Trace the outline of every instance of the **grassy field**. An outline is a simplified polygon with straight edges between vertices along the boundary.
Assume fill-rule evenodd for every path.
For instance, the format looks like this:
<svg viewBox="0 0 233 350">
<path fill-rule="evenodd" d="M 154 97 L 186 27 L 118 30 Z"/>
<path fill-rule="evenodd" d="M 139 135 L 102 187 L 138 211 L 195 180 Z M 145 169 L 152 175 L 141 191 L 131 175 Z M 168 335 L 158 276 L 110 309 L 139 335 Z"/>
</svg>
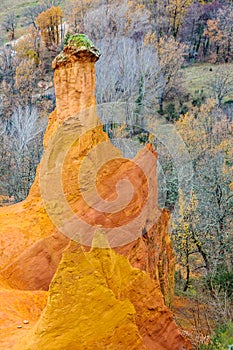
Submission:
<svg viewBox="0 0 233 350">
<path fill-rule="evenodd" d="M 32 1 L 25 0 L 16 0 L 12 1 L 6 0 L 1 0 L 0 7 L 0 11 L 1 15 L 5 13 L 7 13 L 7 11 L 16 11 L 19 9 L 21 9 L 28 6 L 32 6 L 40 2 L 38 1 L 40 0 L 30 0 Z"/>
<path fill-rule="evenodd" d="M 0 25 L 6 15 L 12 12 L 14 12 L 16 16 L 18 19 L 18 24 L 16 32 L 16 38 L 17 38 L 22 35 L 23 35 L 26 29 L 25 24 L 25 20 L 23 16 L 26 8 L 31 7 L 37 5 L 42 2 L 39 0 L 0 0 Z M 1 46 L 4 42 L 8 41 L 6 34 L 2 32 L 2 29 L 0 32 L 0 44 Z M 61 1 L 61 6 L 65 5 L 63 3 L 67 3 L 71 0 L 65 0 Z"/>
<path fill-rule="evenodd" d="M 10 13 L 14 12 L 15 14 L 18 19 L 18 24 L 16 33 L 16 37 L 21 35 L 24 28 L 24 21 L 23 14 L 25 10 L 25 8 L 29 7 L 34 6 L 39 3 L 39 0 L 30 0 L 32 1 L 26 0 L 16 0 L 12 1 L 6 0 L 0 0 L 0 25 L 6 15 Z M 0 45 L 1 45 L 5 42 L 3 41 L 8 41 L 7 36 L 1 29 L 0 34 Z"/>
<path fill-rule="evenodd" d="M 22 16 L 25 9 L 25 8 L 37 5 L 39 2 L 39 0 L 30 0 L 32 1 L 24 0 L 17 0 L 13 1 L 5 0 L 1 0 L 0 3 L 0 20 L 1 22 L 4 17 L 4 16 L 12 12 L 14 12 L 16 16 L 20 19 Z"/>
<path fill-rule="evenodd" d="M 184 80 L 184 87 L 187 92 L 192 96 L 196 96 L 201 93 L 202 90 L 205 96 L 210 96 L 210 90 L 209 85 L 214 78 L 215 75 L 217 70 L 220 69 L 221 71 L 222 64 L 195 64 L 195 65 L 188 67 L 182 69 L 183 76 Z M 231 100 L 233 100 L 233 94 L 228 96 L 224 99 L 224 102 Z M 231 72 L 233 72 L 233 63 L 227 64 L 230 68 Z"/>
</svg>

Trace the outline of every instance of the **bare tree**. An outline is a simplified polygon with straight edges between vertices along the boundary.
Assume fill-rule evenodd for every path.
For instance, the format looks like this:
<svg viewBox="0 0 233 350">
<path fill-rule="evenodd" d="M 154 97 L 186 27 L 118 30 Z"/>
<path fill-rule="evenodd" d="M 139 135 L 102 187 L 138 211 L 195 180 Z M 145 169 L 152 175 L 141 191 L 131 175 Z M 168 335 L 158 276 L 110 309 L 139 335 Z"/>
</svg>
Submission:
<svg viewBox="0 0 233 350">
<path fill-rule="evenodd" d="M 42 151 L 42 144 L 41 140 L 46 124 L 46 119 L 40 117 L 36 107 L 32 108 L 28 106 L 26 108 L 18 107 L 14 112 L 10 119 L 11 120 L 1 120 L 0 129 L 0 136 L 2 143 L 0 154 L 1 164 L 0 171 L 1 175 L 0 188 L 1 192 L 10 197 L 13 196 L 16 202 L 24 199 L 27 195 L 31 185 L 34 179 L 36 167 L 40 159 Z"/>
<path fill-rule="evenodd" d="M 34 25 L 32 26 L 36 29 L 38 29 L 38 27 L 36 23 L 36 20 L 37 16 L 48 8 L 45 4 L 43 5 L 41 4 L 36 6 L 27 8 L 25 12 L 24 16 L 28 25 Z"/>
<path fill-rule="evenodd" d="M 148 31 L 152 29 L 150 17 L 150 13 L 147 9 L 131 5 L 125 1 L 120 3 L 104 3 L 95 8 L 90 8 L 86 13 L 82 21 L 82 30 L 95 41 L 100 40 L 104 38 L 108 40 L 115 37 L 125 37 L 132 38 L 136 41 L 141 41 Z M 73 26 L 75 26 L 74 22 L 75 17 L 73 20 Z"/>
<path fill-rule="evenodd" d="M 214 98 L 216 98 L 218 102 L 218 106 L 221 106 L 224 98 L 232 94 L 233 92 L 233 76 L 232 67 L 229 65 L 225 64 L 217 69 L 214 76 L 213 80 L 211 80 L 208 84 L 209 87 L 214 96 Z"/>
<path fill-rule="evenodd" d="M 1 25 L 4 31 L 5 31 L 10 34 L 9 35 L 10 40 L 14 40 L 15 38 L 15 32 L 18 21 L 16 16 L 14 12 L 10 12 L 12 13 L 7 14 L 3 21 Z"/>
<path fill-rule="evenodd" d="M 222 8 L 218 11 L 218 16 L 220 20 L 220 28 L 222 36 L 222 43 L 223 49 L 221 53 L 226 63 L 231 61 L 233 57 L 233 9 L 232 5 L 228 4 Z"/>
<path fill-rule="evenodd" d="M 17 102 L 14 97 L 16 93 L 15 86 L 15 77 L 17 64 L 16 63 L 16 58 L 14 53 L 12 47 L 8 47 L 10 48 L 3 48 L 0 53 L 0 64 L 1 86 L 1 95 L 2 99 L 1 104 L 1 111 L 5 118 L 6 118 L 11 114 L 13 106 L 18 103 Z"/>
<path fill-rule="evenodd" d="M 91 9 L 87 12 L 83 20 L 83 29 L 85 33 L 95 41 L 101 40 L 105 38 L 107 39 L 115 37 L 122 37 L 125 33 L 127 17 L 127 13 L 128 7 L 124 4 L 120 6 L 112 5 L 107 5 L 103 4 L 97 8 Z"/>
<path fill-rule="evenodd" d="M 216 270 L 217 266 L 222 265 L 232 268 L 233 261 L 231 252 L 232 246 L 232 222 L 231 218 L 232 214 L 233 195 L 231 186 L 232 180 L 232 140 L 231 123 L 223 112 L 212 100 L 208 100 L 206 104 L 201 107 L 199 111 L 195 109 L 193 115 L 191 111 L 180 120 L 176 122 L 176 126 L 188 149 L 193 162 L 194 177 L 193 178 L 193 189 L 195 193 L 197 204 L 195 209 L 190 214 L 188 219 L 190 236 L 203 260 L 204 268 L 210 273 Z"/>
<path fill-rule="evenodd" d="M 157 53 L 155 47 L 151 46 L 146 46 L 141 42 L 140 44 L 131 39 L 121 38 L 123 39 L 114 39 L 110 41 L 104 40 L 97 43 L 102 53 L 102 57 L 96 65 L 97 71 L 97 90 L 96 94 L 98 103 L 111 102 L 126 102 L 125 106 L 130 106 L 130 110 L 126 111 L 126 115 L 129 120 L 132 116 L 132 112 L 137 120 L 142 119 L 145 113 L 152 112 L 157 101 L 159 91 L 160 87 L 160 83 L 157 79 L 158 71 L 159 67 Z"/>
<path fill-rule="evenodd" d="M 177 83 L 181 81 L 181 67 L 184 61 L 184 56 L 186 48 L 184 44 L 178 42 L 171 36 L 167 37 L 160 38 L 157 47 L 158 51 L 159 63 L 160 67 L 158 71 L 158 77 L 161 82 L 163 86 L 160 91 L 159 100 L 159 109 L 161 114 L 163 114 L 163 108 L 164 100 L 172 93 L 177 92 L 179 84 Z"/>
<path fill-rule="evenodd" d="M 40 14 L 53 6 L 58 6 L 61 4 L 61 0 L 46 0 L 48 1 L 43 1 L 39 4 L 38 5 L 26 8 L 24 15 L 27 24 L 30 25 L 34 25 L 32 26 L 36 29 L 38 29 L 38 26 L 36 22 L 36 19 L 38 16 Z"/>
</svg>

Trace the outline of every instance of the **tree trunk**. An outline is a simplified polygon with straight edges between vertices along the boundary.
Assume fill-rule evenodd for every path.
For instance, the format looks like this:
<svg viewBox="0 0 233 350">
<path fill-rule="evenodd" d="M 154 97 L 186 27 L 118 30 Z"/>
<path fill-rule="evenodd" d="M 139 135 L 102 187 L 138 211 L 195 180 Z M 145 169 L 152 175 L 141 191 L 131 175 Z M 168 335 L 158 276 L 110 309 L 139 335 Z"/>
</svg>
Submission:
<svg viewBox="0 0 233 350">
<path fill-rule="evenodd" d="M 200 242 L 197 241 L 199 240 L 194 239 L 196 245 L 198 250 L 202 257 L 205 263 L 205 267 L 208 272 L 210 270 L 210 266 L 208 257 L 205 251 L 203 250 Z"/>
<path fill-rule="evenodd" d="M 164 99 L 162 95 L 160 98 L 159 96 L 159 113 L 162 115 L 164 112 L 163 107 Z"/>
<path fill-rule="evenodd" d="M 190 283 L 190 268 L 189 263 L 188 259 L 189 260 L 187 256 L 186 274 L 186 280 L 184 288 L 184 292 L 188 290 Z"/>
<path fill-rule="evenodd" d="M 186 259 L 186 280 L 184 288 L 184 292 L 186 292 L 188 289 L 190 285 L 190 270 L 189 257 L 190 253 L 189 248 L 189 240 L 187 236 L 186 238 L 186 244 L 185 251 L 186 257 L 185 255 Z"/>
</svg>

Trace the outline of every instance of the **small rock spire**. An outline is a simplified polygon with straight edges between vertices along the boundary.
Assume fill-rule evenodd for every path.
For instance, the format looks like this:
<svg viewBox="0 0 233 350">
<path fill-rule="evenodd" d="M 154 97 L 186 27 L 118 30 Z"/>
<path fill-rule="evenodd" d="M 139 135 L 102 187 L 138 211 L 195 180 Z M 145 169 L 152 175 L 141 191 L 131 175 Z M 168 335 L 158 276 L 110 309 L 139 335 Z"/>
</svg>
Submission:
<svg viewBox="0 0 233 350">
<path fill-rule="evenodd" d="M 74 34 L 69 37 L 67 44 L 59 55 L 53 61 L 52 66 L 54 69 L 54 81 L 56 97 L 56 101 L 58 122 L 61 123 L 66 119 L 77 113 L 95 105 L 96 104 L 95 93 L 96 83 L 94 63 L 100 58 L 100 52 L 86 35 L 82 34 Z"/>
</svg>

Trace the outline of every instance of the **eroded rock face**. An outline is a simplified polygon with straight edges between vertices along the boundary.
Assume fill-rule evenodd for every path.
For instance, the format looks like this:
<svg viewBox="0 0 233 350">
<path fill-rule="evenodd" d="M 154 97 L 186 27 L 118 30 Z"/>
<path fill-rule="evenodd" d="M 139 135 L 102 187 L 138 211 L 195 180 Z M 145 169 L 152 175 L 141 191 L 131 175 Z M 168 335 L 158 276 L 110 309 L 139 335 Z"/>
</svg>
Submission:
<svg viewBox="0 0 233 350">
<path fill-rule="evenodd" d="M 5 286 L 3 287 L 0 282 L 0 350 L 10 350 L 19 340 L 24 335 L 34 326 L 46 304 L 48 295 L 48 292 L 42 291 L 25 291 L 15 290 Z M 22 321 L 26 321 L 29 323 L 26 324 Z"/>
<path fill-rule="evenodd" d="M 61 122 L 79 111 L 95 105 L 95 69 L 94 65 L 98 58 L 98 53 L 88 51 L 84 48 L 83 50 L 77 49 L 67 46 L 62 53 L 62 60 L 59 62 L 59 55 L 53 62 L 55 86 L 56 100 L 56 105 L 58 112 L 58 122 Z"/>
<path fill-rule="evenodd" d="M 44 137 L 45 153 L 41 163 L 38 167 L 35 181 L 26 200 L 13 206 L 0 208 L 0 239 L 1 243 L 0 266 L 0 292 L 4 285 L 10 288 L 25 290 L 30 290 L 44 302 L 44 295 L 37 295 L 37 290 L 42 289 L 47 290 L 60 261 L 63 252 L 69 243 L 69 239 L 60 233 L 58 227 L 48 215 L 49 209 L 45 200 L 41 193 L 41 182 L 46 194 L 56 193 L 61 179 L 56 177 L 61 171 L 53 157 L 54 153 L 47 153 L 55 134 L 58 141 L 63 131 L 75 130 L 80 137 L 75 141 L 64 159 L 62 169 L 62 181 L 64 195 L 72 210 L 88 223 L 90 228 L 81 240 L 88 252 L 97 224 L 107 230 L 115 250 L 129 259 L 121 257 L 109 249 L 93 249 L 91 253 L 85 253 L 81 248 L 67 251 L 50 288 L 50 296 L 44 316 L 40 319 L 36 327 L 17 349 L 83 349 L 76 342 L 72 343 L 74 337 L 80 336 L 80 341 L 90 349 L 181 349 L 185 342 L 172 319 L 171 313 L 164 305 L 164 298 L 167 305 L 172 305 L 173 299 L 174 258 L 169 235 L 169 213 L 157 207 L 157 195 L 156 168 L 145 159 L 148 151 L 156 164 L 157 156 L 149 144 L 133 161 L 123 159 L 120 152 L 110 143 L 107 135 L 103 130 L 99 119 L 95 111 L 95 71 L 94 64 L 100 54 L 91 47 L 73 47 L 68 45 L 60 57 L 54 61 L 55 74 L 54 80 L 57 97 L 57 108 L 50 116 L 47 130 Z M 117 199 L 116 185 L 121 178 L 132 180 L 136 193 L 130 206 L 118 213 L 98 212 L 84 201 L 82 189 L 88 194 L 97 187 L 101 196 L 107 201 Z M 118 223 L 127 222 L 139 217 L 136 228 L 140 235 L 132 230 L 130 240 L 118 247 L 119 239 L 124 239 L 126 230 L 119 228 L 117 237 L 114 233 Z M 105 315 L 99 337 L 95 339 L 91 337 L 87 328 L 79 328 L 80 321 L 85 323 L 90 318 L 90 327 L 94 328 L 96 322 L 100 322 L 101 314 Z M 67 331 L 66 324 L 58 321 L 58 309 L 62 303 L 64 297 L 64 310 L 60 313 L 70 317 L 70 323 L 74 322 L 74 330 Z M 52 211 L 59 216 L 62 209 L 62 197 L 57 196 L 51 203 Z M 96 161 L 102 161 L 106 155 L 110 160 L 97 174 L 96 181 L 91 184 L 89 180 L 96 174 Z M 77 176 L 85 159 L 89 160 L 85 166 L 87 176 L 77 185 Z M 148 201 L 147 178 L 155 179 L 149 191 L 151 195 L 148 210 L 143 211 L 144 204 Z M 3 332 L 4 344 L 9 343 L 9 350 L 16 341 L 13 335 L 7 341 L 7 334 Z M 90 292 L 90 300 L 76 304 L 78 292 L 87 299 Z M 96 150 L 94 159 L 90 151 L 101 143 L 107 145 L 104 149 Z M 57 336 L 56 328 L 64 334 L 60 345 L 54 340 Z M 142 176 L 137 163 L 147 169 L 147 177 Z M 53 341 L 50 348 L 43 346 L 51 335 Z M 66 142 L 57 142 L 59 153 L 68 139 L 60 139 Z M 153 225 L 147 226 L 155 213 L 159 214 Z M 99 313 L 91 317 L 91 302 Z M 101 295 L 102 291 L 109 302 L 107 307 Z M 79 274 L 82 274 L 82 287 L 79 291 Z M 49 171 L 44 171 L 44 161 L 50 166 Z M 81 227 L 73 225 L 74 235 Z M 147 273 L 133 269 L 129 263 Z M 104 330 L 104 323 L 109 325 L 106 334 Z M 111 278 L 108 277 L 110 272 L 107 267 L 106 260 L 111 270 Z M 82 319 L 75 319 L 78 313 L 82 315 Z M 41 347 L 36 347 L 37 339 Z M 15 300 L 19 297 L 16 291 Z M 112 278 L 114 273 L 118 279 Z M 43 333 L 44 326 L 47 334 Z M 149 304 L 154 305 L 151 310 Z M 126 189 L 125 196 L 129 194 Z"/>
<path fill-rule="evenodd" d="M 37 169 L 36 178 L 34 183 L 26 200 L 13 206 L 0 208 L 0 220 L 1 224 L 0 231 L 1 252 L 0 257 L 0 270 L 7 279 L 12 276 L 11 280 L 14 280 L 14 287 L 20 288 L 23 286 L 27 289 L 39 288 L 47 289 L 61 257 L 61 246 L 66 247 L 67 241 L 59 233 L 57 229 L 50 219 L 45 209 L 41 195 L 39 177 L 40 179 L 40 164 Z M 57 94 L 57 109 L 50 115 L 47 129 L 44 138 L 44 145 L 46 149 L 48 141 L 62 122 L 74 113 L 78 113 L 82 110 L 95 105 L 95 73 L 94 62 L 99 58 L 96 52 L 96 56 L 88 50 L 83 48 L 75 50 L 76 56 L 70 51 L 69 56 L 73 62 L 68 62 L 69 67 L 56 65 L 54 81 Z M 46 267 L 39 258 L 35 269 L 35 258 L 29 259 L 29 256 L 34 257 L 38 255 L 38 244 L 40 245 L 40 254 L 47 256 Z M 98 138 L 108 138 L 104 132 L 95 135 L 93 142 L 98 142 Z M 23 282 L 21 281 L 22 273 L 20 272 L 25 264 L 27 268 L 24 272 Z M 47 248 L 48 236 L 52 236 L 49 242 L 51 248 Z M 58 245 L 58 239 L 53 239 L 54 236 L 60 237 L 60 242 Z M 38 281 L 36 287 L 34 280 Z M 84 143 L 83 148 L 88 146 Z M 92 142 L 92 138 L 87 141 Z M 45 239 L 44 243 L 41 239 Z"/>
<path fill-rule="evenodd" d="M 172 319 L 172 314 L 164 304 L 159 284 L 152 279 L 145 273 L 138 269 L 132 268 L 127 259 L 110 249 L 94 248 L 87 254 L 80 245 L 73 243 L 65 253 L 50 287 L 48 302 L 43 314 L 38 322 L 32 330 L 14 349 L 36 350 L 45 349 L 50 350 L 61 349 L 66 350 L 97 349 L 101 350 L 108 349 L 127 349 L 170 350 L 191 349 L 190 345 L 181 335 Z"/>
<path fill-rule="evenodd" d="M 50 283 L 55 273 L 62 256 L 63 251 L 69 242 L 68 238 L 59 233 L 55 233 L 46 238 L 38 240 L 27 249 L 23 253 L 4 269 L 2 271 L 5 279 L 12 288 L 23 290 L 47 290 Z"/>
<path fill-rule="evenodd" d="M 141 238 L 126 245 L 115 249 L 119 253 L 127 256 L 132 266 L 148 272 L 152 278 L 158 282 L 166 304 L 166 305 L 173 308 L 174 296 L 174 255 L 169 234 L 170 222 L 170 213 L 166 210 L 162 210 L 158 219 L 151 229 L 144 233 Z"/>
<path fill-rule="evenodd" d="M 2 252 L 0 262 L 2 273 L 15 288 L 36 289 L 40 288 L 47 289 L 58 264 L 62 251 L 68 243 L 60 234 L 48 216 L 41 195 L 39 179 L 41 165 L 39 165 L 35 181 L 27 199 L 23 202 L 7 208 L 1 208 L 0 213 L 1 225 L 0 232 Z M 83 212 L 91 225 L 98 223 L 96 212 L 86 204 L 76 186 L 79 161 L 86 157 L 89 151 L 101 142 L 108 141 L 107 135 L 103 132 L 101 124 L 96 114 L 91 110 L 91 116 L 81 112 L 96 104 L 94 93 L 95 89 L 95 69 L 94 64 L 100 55 L 96 50 L 89 51 L 82 46 L 77 48 L 68 46 L 65 50 L 61 61 L 58 57 L 53 63 L 55 70 L 54 83 L 57 96 L 57 109 L 51 113 L 47 130 L 44 139 L 45 149 L 52 136 L 63 122 L 70 119 L 71 115 L 78 114 L 78 124 L 85 132 L 77 147 L 71 150 L 64 166 L 64 187 L 70 205 L 76 210 Z M 167 232 L 168 216 L 162 213 L 158 223 L 148 231 L 147 235 L 132 244 L 122 247 L 118 251 L 126 254 L 134 265 L 150 272 L 151 276 L 157 279 L 163 275 L 165 295 L 169 295 L 166 300 L 172 299 L 173 278 L 167 279 L 167 273 L 172 275 L 173 258 L 170 252 L 167 258 L 167 253 L 171 251 L 169 236 Z M 146 187 L 146 182 L 135 167 L 135 163 L 131 163 L 121 158 L 121 153 L 108 142 L 107 150 L 96 155 L 99 160 L 104 153 L 114 160 L 103 170 L 104 176 L 100 175 L 96 182 L 100 184 L 99 190 L 107 201 L 117 192 L 112 191 L 119 179 L 131 176 L 132 181 L 139 180 L 136 189 L 140 194 L 134 214 L 136 217 L 147 198 Z M 115 216 L 102 215 L 99 224 L 109 221 L 111 225 L 115 225 L 120 221 L 132 214 L 132 207 L 130 214 L 128 209 L 121 211 L 121 216 Z M 149 169 L 154 179 L 154 199 L 153 206 L 157 205 L 157 194 L 156 169 Z M 158 263 L 161 259 L 166 262 L 162 265 L 169 267 L 169 271 L 164 270 L 159 274 Z M 143 221 L 147 219 L 144 215 L 139 225 L 144 229 Z M 27 271 L 22 272 L 22 266 L 27 265 Z M 88 121 L 91 130 L 87 132 L 87 125 Z M 35 266 L 35 256 L 40 256 L 37 261 Z M 48 180 L 48 191 L 52 185 Z M 91 167 L 88 174 L 95 170 Z M 90 246 L 92 238 L 87 242 Z M 156 249 L 156 259 L 154 255 L 154 249 Z M 56 187 L 51 189 L 56 193 Z M 142 162 L 145 155 L 141 155 Z M 134 247 L 133 251 L 130 247 Z"/>
</svg>

